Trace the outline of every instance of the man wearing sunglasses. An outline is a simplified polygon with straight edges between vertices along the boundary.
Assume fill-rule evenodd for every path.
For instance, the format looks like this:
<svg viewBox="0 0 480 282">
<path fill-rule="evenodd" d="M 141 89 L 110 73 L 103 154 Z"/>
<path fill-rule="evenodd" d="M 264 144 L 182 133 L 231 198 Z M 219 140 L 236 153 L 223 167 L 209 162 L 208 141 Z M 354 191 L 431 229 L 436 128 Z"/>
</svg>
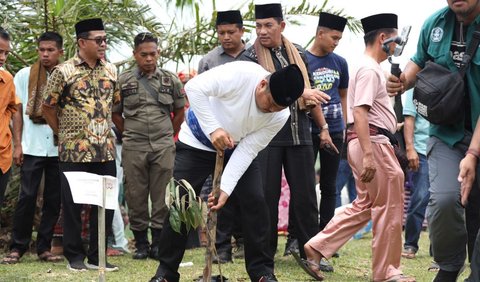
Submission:
<svg viewBox="0 0 480 282">
<path fill-rule="evenodd" d="M 103 175 L 116 176 L 115 152 L 114 137 L 110 129 L 112 122 L 112 106 L 120 101 L 120 95 L 117 85 L 117 71 L 114 65 L 105 61 L 106 41 L 106 33 L 101 19 L 97 18 L 79 21 L 75 26 L 77 40 L 78 52 L 75 56 L 55 68 L 50 77 L 45 92 L 46 97 L 42 108 L 45 119 L 58 137 L 59 167 L 61 172 L 76 171 L 81 171 Z M 82 229 L 80 216 L 82 205 L 74 203 L 69 185 L 65 176 L 61 173 L 61 182 L 64 225 L 64 255 L 69 262 L 68 268 L 73 271 L 85 271 L 89 269 L 98 269 L 98 231 L 97 206 L 92 206 L 90 210 L 90 238 L 88 254 L 84 251 L 81 236 Z M 106 210 L 106 230 L 110 233 L 114 210 Z M 106 271 L 114 271 L 119 270 L 116 266 L 106 263 Z M 84 261 L 85 257 L 89 258 L 85 265 Z"/>
</svg>

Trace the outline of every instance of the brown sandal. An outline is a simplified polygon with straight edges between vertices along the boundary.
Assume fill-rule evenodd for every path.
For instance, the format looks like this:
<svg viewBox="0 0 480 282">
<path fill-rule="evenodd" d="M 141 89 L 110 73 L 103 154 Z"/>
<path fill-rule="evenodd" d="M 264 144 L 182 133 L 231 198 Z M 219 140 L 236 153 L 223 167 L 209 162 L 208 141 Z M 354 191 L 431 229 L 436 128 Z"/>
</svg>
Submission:
<svg viewBox="0 0 480 282">
<path fill-rule="evenodd" d="M 2 259 L 1 264 L 16 264 L 19 262 L 20 258 L 21 257 L 19 252 L 15 250 L 13 250 L 6 256 Z"/>
<path fill-rule="evenodd" d="M 63 261 L 63 257 L 61 256 L 55 255 L 48 251 L 46 251 L 39 255 L 38 256 L 39 260 L 46 262 L 58 262 Z"/>
</svg>

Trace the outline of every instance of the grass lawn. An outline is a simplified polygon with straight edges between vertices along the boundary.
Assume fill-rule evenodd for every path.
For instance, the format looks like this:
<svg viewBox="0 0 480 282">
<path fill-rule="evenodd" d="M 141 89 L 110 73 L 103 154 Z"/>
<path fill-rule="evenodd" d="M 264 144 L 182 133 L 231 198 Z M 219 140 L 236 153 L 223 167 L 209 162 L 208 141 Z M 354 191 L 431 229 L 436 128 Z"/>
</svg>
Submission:
<svg viewBox="0 0 480 282">
<path fill-rule="evenodd" d="M 26 254 L 17 265 L 0 265 L 0 281 L 83 281 L 97 281 L 98 275 L 94 270 L 82 273 L 73 273 L 66 268 L 66 262 L 60 263 L 46 263 L 38 261 L 36 254 Z M 339 252 L 341 257 L 330 259 L 335 269 L 335 273 L 326 273 L 326 281 L 370 281 L 371 273 L 371 252 L 370 248 L 371 240 L 371 233 L 362 239 L 349 241 Z M 109 258 L 109 262 L 120 266 L 120 271 L 106 274 L 106 281 L 147 281 L 153 276 L 158 265 L 156 261 L 150 259 L 141 261 L 131 259 L 131 255 Z M 431 262 L 428 252 L 428 236 L 427 232 L 422 232 L 420 243 L 420 250 L 417 254 L 417 258 L 412 260 L 402 259 L 404 274 L 416 276 L 417 281 L 432 281 L 435 273 L 426 271 Z M 310 281 L 309 276 L 302 271 L 291 256 L 282 257 L 285 242 L 285 238 L 281 237 L 279 241 L 279 249 L 276 259 L 276 275 L 279 281 Z M 194 249 L 186 252 L 183 262 L 192 262 L 193 266 L 180 267 L 181 281 L 190 281 L 202 274 L 204 262 L 204 249 Z M 248 276 L 245 270 L 243 260 L 237 260 L 230 264 L 222 265 L 222 274 L 230 279 L 228 281 L 249 281 Z M 214 265 L 213 275 L 219 274 L 218 267 Z M 461 282 L 467 276 L 469 269 L 462 276 Z M 0 254 L 1 258 L 6 254 Z"/>
</svg>

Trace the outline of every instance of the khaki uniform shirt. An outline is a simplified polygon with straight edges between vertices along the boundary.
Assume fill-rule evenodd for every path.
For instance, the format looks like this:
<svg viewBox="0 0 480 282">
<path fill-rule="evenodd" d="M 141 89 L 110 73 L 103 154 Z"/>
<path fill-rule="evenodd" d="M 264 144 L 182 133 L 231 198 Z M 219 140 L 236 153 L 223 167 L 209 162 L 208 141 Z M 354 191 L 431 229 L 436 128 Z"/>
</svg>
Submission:
<svg viewBox="0 0 480 282">
<path fill-rule="evenodd" d="M 117 69 L 113 64 L 99 60 L 93 70 L 82 58 L 76 56 L 57 66 L 52 73 L 45 89 L 46 97 L 44 104 L 50 107 L 56 107 L 58 111 L 59 129 L 59 161 L 64 162 L 79 162 L 81 163 L 114 161 L 115 157 L 114 137 L 111 130 L 112 124 L 111 116 L 113 104 L 121 101 L 117 83 Z"/>
<path fill-rule="evenodd" d="M 138 68 L 134 68 L 125 72 L 120 75 L 119 80 L 120 90 L 122 99 L 120 104 L 114 107 L 114 112 L 123 112 L 124 120 L 123 145 L 123 149 L 151 152 L 160 150 L 166 147 L 174 145 L 173 135 L 172 118 L 171 114 L 174 109 L 184 108 L 185 102 L 185 98 L 183 85 L 175 74 L 165 70 L 157 68 L 154 74 L 148 75 L 140 72 Z M 151 89 L 155 91 L 154 95 L 150 94 L 140 79 L 151 86 Z"/>
</svg>

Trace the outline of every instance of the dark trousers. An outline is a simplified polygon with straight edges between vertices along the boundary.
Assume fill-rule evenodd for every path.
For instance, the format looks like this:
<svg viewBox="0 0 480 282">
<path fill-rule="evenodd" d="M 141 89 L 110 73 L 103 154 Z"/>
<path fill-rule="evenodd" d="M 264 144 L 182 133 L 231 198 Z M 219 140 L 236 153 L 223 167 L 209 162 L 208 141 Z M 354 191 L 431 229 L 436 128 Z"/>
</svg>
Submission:
<svg viewBox="0 0 480 282">
<path fill-rule="evenodd" d="M 28 249 L 31 238 L 33 221 L 35 213 L 37 196 L 38 191 L 43 174 L 44 174 L 45 182 L 43 194 L 43 202 L 41 219 L 37 234 L 37 254 L 39 255 L 46 251 L 50 251 L 54 225 L 56 224 L 59 215 L 60 207 L 60 195 L 61 193 L 58 157 L 40 157 L 29 155 L 24 155 L 24 161 L 21 170 L 21 188 L 14 215 L 12 238 L 10 250 L 17 250 L 23 255 Z"/>
<path fill-rule="evenodd" d="M 269 146 L 260 152 L 259 156 L 261 163 L 264 184 L 265 196 L 269 210 L 271 223 L 269 234 L 270 235 L 268 253 L 273 260 L 276 252 L 278 237 L 277 231 L 278 213 L 278 206 L 281 192 L 282 164 L 290 190 L 290 203 L 294 208 L 294 212 L 289 213 L 295 215 L 289 220 L 295 227 L 295 234 L 299 243 L 301 256 L 305 258 L 303 246 L 309 239 L 318 233 L 318 213 L 315 188 L 315 179 L 314 164 L 312 150 L 312 146 L 306 145 L 302 146 Z"/>
<path fill-rule="evenodd" d="M 232 199 L 236 200 L 239 206 L 244 238 L 246 268 L 251 280 L 256 281 L 263 275 L 274 272 L 266 266 L 273 264 L 265 249 L 267 242 L 267 234 L 269 225 L 267 208 L 262 188 L 261 173 L 259 163 L 255 159 L 240 179 L 235 189 L 229 198 L 226 205 L 230 205 Z M 216 153 L 196 149 L 178 141 L 174 169 L 174 179 L 184 179 L 190 183 L 198 195 L 203 184 L 208 176 L 214 172 Z M 171 226 L 169 220 L 165 220 L 160 240 L 162 242 L 159 249 L 160 263 L 156 275 L 162 275 L 170 282 L 179 281 L 180 277 L 178 272 L 178 268 L 184 254 L 186 242 L 188 235 L 185 227 L 182 223 L 181 234 L 174 231 Z M 186 194 L 182 189 L 180 196 Z"/>
<path fill-rule="evenodd" d="M 336 188 L 336 181 L 339 164 L 341 156 L 340 154 L 332 154 L 322 148 L 320 150 L 320 138 L 317 134 L 312 134 L 313 148 L 313 156 L 315 161 L 319 152 L 320 156 L 320 187 L 321 197 L 319 211 L 320 216 L 319 225 L 319 229 L 321 232 L 334 215 L 336 204 L 337 193 Z M 341 152 L 344 143 L 343 132 L 331 133 L 332 140 L 337 149 Z"/>
<path fill-rule="evenodd" d="M 60 162 L 59 165 L 61 173 L 62 202 L 63 208 L 63 239 L 64 255 L 69 262 L 83 261 L 87 255 L 89 263 L 98 263 L 98 211 L 97 206 L 92 206 L 90 210 L 89 219 L 89 248 L 87 254 L 83 247 L 81 235 L 82 227 L 81 216 L 81 212 L 83 204 L 74 204 L 69 184 L 63 172 L 74 171 L 81 171 L 103 175 L 116 176 L 116 166 L 115 161 L 109 161 L 107 162 L 81 163 Z M 106 209 L 105 220 L 106 236 L 111 233 L 111 227 L 113 218 L 114 210 L 110 210 Z"/>
<path fill-rule="evenodd" d="M 6 189 L 11 171 L 11 168 L 4 173 L 0 170 L 0 209 L 3 205 L 3 203 Z"/>
<path fill-rule="evenodd" d="M 228 203 L 218 211 L 217 221 L 216 236 L 216 248 L 218 253 L 224 253 L 231 254 L 232 250 L 232 246 L 231 241 L 232 235 L 237 241 L 243 241 L 241 221 L 240 207 L 235 197 L 228 200 Z"/>
</svg>

